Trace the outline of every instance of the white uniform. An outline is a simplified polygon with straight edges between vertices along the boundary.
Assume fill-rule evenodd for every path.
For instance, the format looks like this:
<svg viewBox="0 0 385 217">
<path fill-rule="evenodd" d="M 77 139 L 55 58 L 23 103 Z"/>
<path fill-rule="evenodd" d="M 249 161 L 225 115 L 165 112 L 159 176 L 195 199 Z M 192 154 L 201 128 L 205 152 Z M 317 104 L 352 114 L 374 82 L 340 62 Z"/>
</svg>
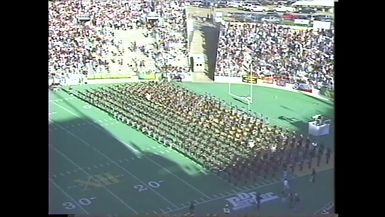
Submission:
<svg viewBox="0 0 385 217">
<path fill-rule="evenodd" d="M 230 209 L 227 207 L 226 207 L 222 210 L 224 210 L 224 214 L 230 214 Z"/>
<path fill-rule="evenodd" d="M 286 178 L 284 181 L 284 190 L 288 190 L 290 187 L 289 188 L 289 184 Z"/>
</svg>

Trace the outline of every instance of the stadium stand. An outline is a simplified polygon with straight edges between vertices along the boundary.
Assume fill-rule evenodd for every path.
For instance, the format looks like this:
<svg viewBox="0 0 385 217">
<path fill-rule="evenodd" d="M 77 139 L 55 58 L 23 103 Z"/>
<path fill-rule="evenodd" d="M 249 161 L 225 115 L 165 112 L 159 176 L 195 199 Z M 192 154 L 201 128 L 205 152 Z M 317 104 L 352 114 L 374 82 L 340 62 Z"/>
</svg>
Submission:
<svg viewBox="0 0 385 217">
<path fill-rule="evenodd" d="M 137 75 L 141 72 L 155 71 L 188 72 L 187 54 L 185 34 L 185 14 L 182 1 L 159 1 L 157 5 L 153 5 L 150 0 L 142 1 L 137 0 L 127 1 L 107 0 L 109 1 L 96 0 L 92 2 L 88 0 L 80 1 L 68 0 L 70 1 L 54 1 L 49 3 L 49 80 L 55 80 L 63 84 L 70 83 L 81 83 L 88 75 L 118 73 L 132 75 Z M 148 19 L 151 14 L 161 15 L 152 20 Z"/>
<path fill-rule="evenodd" d="M 270 23 L 229 23 L 221 28 L 217 54 L 216 71 L 215 75 L 220 76 L 239 77 L 249 74 L 251 69 L 258 76 L 270 75 L 277 76 L 284 76 L 291 80 L 296 80 L 300 79 L 313 86 L 324 86 L 333 87 L 334 79 L 334 66 L 333 62 L 334 42 L 334 30 L 315 30 L 311 29 L 303 30 L 297 30 Z"/>
</svg>

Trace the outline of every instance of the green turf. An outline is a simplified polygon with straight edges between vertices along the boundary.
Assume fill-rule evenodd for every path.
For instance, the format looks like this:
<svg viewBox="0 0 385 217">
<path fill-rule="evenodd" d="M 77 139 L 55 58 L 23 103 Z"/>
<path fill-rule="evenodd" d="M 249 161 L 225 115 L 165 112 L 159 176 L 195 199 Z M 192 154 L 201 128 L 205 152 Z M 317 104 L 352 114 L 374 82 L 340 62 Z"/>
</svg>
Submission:
<svg viewBox="0 0 385 217">
<path fill-rule="evenodd" d="M 221 213 L 226 198 L 233 196 L 240 192 L 260 191 L 261 193 L 272 192 L 278 195 L 282 188 L 282 184 L 279 178 L 265 180 L 261 179 L 251 185 L 246 185 L 244 189 L 232 185 L 214 175 L 209 173 L 189 159 L 177 152 L 157 143 L 144 135 L 113 119 L 107 114 L 61 91 L 51 93 L 50 100 L 51 113 L 49 157 L 50 161 L 50 213 L 87 213 L 111 215 L 158 213 L 183 213 L 187 212 L 188 203 L 195 200 L 198 204 L 196 209 L 197 213 Z M 313 115 L 321 113 L 332 118 L 333 112 L 333 104 L 313 98 L 303 94 L 262 87 L 254 87 L 253 92 L 255 98 L 252 108 L 254 112 L 262 113 L 269 118 L 272 123 L 305 132 L 307 122 Z M 292 180 L 293 187 L 301 194 L 303 201 L 295 212 L 290 209 L 278 199 L 262 204 L 261 213 L 268 214 L 281 214 L 289 212 L 312 214 L 324 205 L 333 200 L 333 170 L 327 170 L 320 173 L 316 183 L 312 184 L 307 181 L 308 177 L 299 177 Z M 248 107 L 227 95 L 227 84 L 210 84 L 182 83 L 182 85 L 194 91 L 202 93 L 208 92 L 241 107 Z M 234 85 L 232 89 L 240 95 L 247 94 L 247 87 Z M 328 145 L 333 146 L 333 136 L 327 136 L 322 139 Z M 245 208 L 234 212 L 238 213 L 251 212 L 258 212 L 252 208 Z M 82 85 L 74 88 L 83 88 L 96 87 L 101 85 Z M 79 204 L 80 198 L 84 205 Z M 102 176 L 110 178 L 103 180 Z M 87 198 L 91 201 L 89 205 Z"/>
</svg>

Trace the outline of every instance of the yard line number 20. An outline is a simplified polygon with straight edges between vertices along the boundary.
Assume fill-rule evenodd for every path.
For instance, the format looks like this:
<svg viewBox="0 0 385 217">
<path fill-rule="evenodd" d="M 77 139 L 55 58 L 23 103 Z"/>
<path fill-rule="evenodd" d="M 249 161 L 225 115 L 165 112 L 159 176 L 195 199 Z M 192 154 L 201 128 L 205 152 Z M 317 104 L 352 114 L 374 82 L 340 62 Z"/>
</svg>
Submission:
<svg viewBox="0 0 385 217">
<path fill-rule="evenodd" d="M 148 187 L 153 188 L 158 188 L 160 187 L 160 183 L 164 181 L 162 180 L 158 181 L 150 181 L 147 183 Z M 135 185 L 134 188 L 138 190 L 140 192 L 148 190 L 148 188 L 144 185 Z"/>
</svg>

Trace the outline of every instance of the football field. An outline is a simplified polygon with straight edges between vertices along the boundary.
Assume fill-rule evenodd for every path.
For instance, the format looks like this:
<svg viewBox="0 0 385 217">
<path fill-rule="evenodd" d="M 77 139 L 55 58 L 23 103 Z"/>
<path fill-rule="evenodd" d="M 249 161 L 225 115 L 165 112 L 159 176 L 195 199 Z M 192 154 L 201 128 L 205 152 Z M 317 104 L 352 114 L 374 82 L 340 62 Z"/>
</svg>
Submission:
<svg viewBox="0 0 385 217">
<path fill-rule="evenodd" d="M 125 216 L 149 214 L 154 215 L 176 214 L 183 215 L 189 211 L 190 202 L 194 202 L 196 214 L 205 215 L 209 213 L 223 214 L 223 208 L 228 202 L 232 214 L 259 213 L 265 215 L 309 215 L 324 212 L 326 208 L 334 207 L 334 180 L 333 159 L 327 164 L 322 160 L 320 167 L 316 167 L 317 175 L 315 183 L 309 182 L 309 168 L 291 173 L 289 181 L 291 188 L 300 195 L 301 201 L 295 208 L 289 208 L 288 201 L 282 197 L 283 184 L 281 175 L 275 178 L 259 178 L 255 183 L 236 186 L 222 179 L 175 150 L 158 143 L 141 133 L 114 119 L 108 114 L 61 90 L 49 94 L 49 213 L 70 213 L 97 216 Z M 251 109 L 255 112 L 262 114 L 272 123 L 295 130 L 307 135 L 307 124 L 315 114 L 322 114 L 334 121 L 334 106 L 332 102 L 320 100 L 304 94 L 270 88 L 254 86 L 253 91 L 254 100 Z M 180 83 L 186 87 L 201 94 L 209 93 L 240 107 L 247 108 L 245 104 L 230 97 L 227 93 L 227 84 L 199 83 Z M 330 135 L 314 139 L 334 149 L 334 129 L 332 126 Z M 249 89 L 243 85 L 233 85 L 233 91 L 240 95 L 247 95 Z M 262 197 L 261 209 L 257 210 L 251 199 L 258 191 Z M 94 87 L 99 85 L 85 85 L 74 87 L 80 89 Z"/>
</svg>

